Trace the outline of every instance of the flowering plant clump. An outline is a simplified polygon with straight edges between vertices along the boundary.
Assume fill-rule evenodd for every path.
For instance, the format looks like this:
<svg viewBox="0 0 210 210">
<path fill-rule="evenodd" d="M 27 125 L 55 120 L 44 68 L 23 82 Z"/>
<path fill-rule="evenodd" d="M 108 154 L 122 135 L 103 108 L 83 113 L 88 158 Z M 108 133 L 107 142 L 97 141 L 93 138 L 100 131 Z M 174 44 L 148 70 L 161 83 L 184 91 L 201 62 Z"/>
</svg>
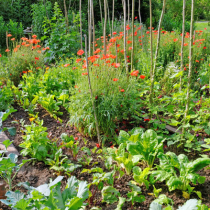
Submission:
<svg viewBox="0 0 210 210">
<path fill-rule="evenodd" d="M 10 38 L 13 36 L 10 34 L 8 34 L 9 41 L 13 43 L 9 46 L 12 46 L 11 49 L 6 49 L 5 52 L 7 52 L 8 62 L 5 64 L 0 64 L 0 69 L 6 69 L 6 73 L 8 74 L 4 76 L 8 78 L 15 83 L 14 84 L 17 86 L 23 74 L 25 74 L 29 72 L 35 72 L 39 69 L 43 67 L 44 63 L 44 53 L 48 48 L 44 48 L 40 45 L 40 41 L 35 34 L 34 36 L 33 34 L 32 39 L 25 38 L 27 37 L 22 37 L 20 41 L 19 42 L 15 42 L 15 38 Z"/>
</svg>

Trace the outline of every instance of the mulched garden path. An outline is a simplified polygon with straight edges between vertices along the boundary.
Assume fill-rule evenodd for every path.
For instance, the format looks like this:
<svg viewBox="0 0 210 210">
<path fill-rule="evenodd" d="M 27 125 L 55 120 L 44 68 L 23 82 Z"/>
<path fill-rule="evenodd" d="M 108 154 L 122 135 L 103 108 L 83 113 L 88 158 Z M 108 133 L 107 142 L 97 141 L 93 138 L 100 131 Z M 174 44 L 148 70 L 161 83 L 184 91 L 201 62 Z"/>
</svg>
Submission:
<svg viewBox="0 0 210 210">
<path fill-rule="evenodd" d="M 60 135 L 65 132 L 69 135 L 73 135 L 74 137 L 78 137 L 79 145 L 80 148 L 86 146 L 92 149 L 96 146 L 97 140 L 85 137 L 83 134 L 79 133 L 77 129 L 74 127 L 67 125 L 69 119 L 68 114 L 64 109 L 64 114 L 60 117 L 63 121 L 62 124 L 53 118 L 40 106 L 38 106 L 36 112 L 38 112 L 41 120 L 42 118 L 44 122 L 43 126 L 47 127 L 48 137 L 53 141 L 58 138 L 57 144 L 61 144 Z M 37 187 L 42 184 L 49 183 L 49 178 L 55 179 L 57 175 L 56 175 L 54 171 L 49 169 L 43 162 L 37 162 L 33 165 L 27 162 L 19 172 L 16 177 L 13 181 L 13 186 L 19 182 L 29 182 L 31 186 Z M 8 132 L 6 132 L 7 136 L 13 141 L 13 143 L 20 153 L 21 150 L 19 144 L 23 141 L 22 137 L 24 128 L 22 128 L 20 123 L 16 124 L 12 123 L 12 121 L 20 121 L 21 119 L 25 120 L 25 124 L 30 124 L 28 113 L 24 111 L 25 110 L 15 103 L 14 107 L 18 111 L 11 114 L 5 122 L 3 122 L 3 127 L 12 127 L 16 126 L 17 132 L 15 136 L 10 136 Z M 203 199 L 202 203 L 210 207 L 210 169 L 206 170 L 201 170 L 199 174 L 206 177 L 205 183 L 196 185 L 195 191 L 201 191 Z M 156 189 L 162 188 L 162 192 L 159 194 L 166 194 L 169 198 L 173 199 L 175 208 L 179 206 L 179 205 L 183 205 L 186 201 L 182 196 L 182 192 L 178 190 L 172 192 L 168 192 L 168 187 L 163 183 L 158 183 L 155 185 Z M 127 183 L 132 180 L 132 176 L 125 175 L 119 179 L 115 179 L 114 186 L 120 193 L 122 197 L 126 197 L 126 195 L 129 190 Z M 153 192 L 153 188 L 151 185 L 148 190 L 143 186 L 141 186 L 142 192 L 146 199 L 143 203 L 137 203 L 134 205 L 134 209 L 148 210 L 150 203 L 154 200 L 154 196 L 148 195 Z M 100 207 L 104 210 L 111 210 L 116 208 L 117 204 L 110 205 L 101 202 L 101 194 L 98 190 L 95 197 L 94 203 L 90 205 L 86 208 L 88 210 L 94 206 Z M 84 167 L 76 169 L 72 174 L 80 180 L 84 180 L 90 183 L 92 180 L 91 174 L 85 173 L 80 173 Z M 93 167 L 101 167 L 105 172 L 109 172 L 105 168 L 103 163 L 97 154 L 92 154 L 93 162 L 97 162 L 99 163 Z M 131 203 L 126 202 L 122 209 L 125 210 L 131 209 Z M 65 177 L 62 181 L 62 188 L 64 189 L 68 178 L 65 174 Z M 0 203 L 0 208 L 6 210 L 11 208 L 5 206 Z M 64 148 L 63 153 L 66 154 L 71 160 L 71 157 Z M 199 199 L 196 194 L 192 194 L 191 198 Z M 87 139 L 88 141 L 87 145 L 84 144 L 83 138 Z M 191 155 L 190 159 L 197 156 L 197 154 L 189 154 Z M 84 152 L 80 151 L 78 157 L 82 157 L 83 153 Z M 22 156 L 18 157 L 21 161 Z M 24 190 L 21 188 L 16 188 L 16 189 Z M 164 148 L 167 150 L 170 148 Z"/>
</svg>

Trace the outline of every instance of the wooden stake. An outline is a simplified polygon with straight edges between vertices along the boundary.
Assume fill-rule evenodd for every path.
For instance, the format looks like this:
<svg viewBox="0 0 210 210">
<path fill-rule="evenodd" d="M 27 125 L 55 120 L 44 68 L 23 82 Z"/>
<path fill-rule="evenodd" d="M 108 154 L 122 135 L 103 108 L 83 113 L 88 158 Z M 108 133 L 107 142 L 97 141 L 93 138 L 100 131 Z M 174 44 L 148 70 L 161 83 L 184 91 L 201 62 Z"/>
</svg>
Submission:
<svg viewBox="0 0 210 210">
<path fill-rule="evenodd" d="M 84 35 L 85 39 L 85 50 L 86 62 L 88 77 L 88 81 L 91 95 L 92 103 L 94 114 L 95 119 L 96 123 L 96 128 L 98 140 L 99 145 L 101 145 L 101 141 L 99 129 L 97 116 L 96 111 L 96 109 L 94 101 L 93 94 L 92 90 L 90 77 L 88 63 L 87 48 L 87 39 L 86 35 Z"/>
</svg>

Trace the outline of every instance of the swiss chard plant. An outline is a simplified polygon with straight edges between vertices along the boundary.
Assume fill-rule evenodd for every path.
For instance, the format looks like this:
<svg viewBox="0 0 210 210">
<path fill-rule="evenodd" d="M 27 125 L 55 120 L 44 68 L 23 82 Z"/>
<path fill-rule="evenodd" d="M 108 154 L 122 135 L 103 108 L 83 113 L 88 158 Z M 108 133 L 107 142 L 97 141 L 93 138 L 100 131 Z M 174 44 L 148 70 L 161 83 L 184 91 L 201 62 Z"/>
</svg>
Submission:
<svg viewBox="0 0 210 210">
<path fill-rule="evenodd" d="M 201 199 L 201 193 L 198 191 L 193 191 L 194 187 L 191 187 L 191 183 L 195 184 L 199 183 L 202 184 L 205 182 L 205 177 L 199 175 L 197 172 L 207 166 L 210 165 L 210 158 L 199 158 L 193 161 L 189 161 L 188 157 L 186 155 L 182 154 L 181 154 L 177 156 L 174 152 L 169 152 L 165 153 L 167 154 L 159 153 L 158 157 L 160 161 L 160 165 L 156 166 L 157 170 L 151 172 L 150 179 L 150 183 L 154 183 L 157 181 L 166 181 L 166 183 L 170 191 L 177 189 L 184 191 L 183 196 L 187 198 L 191 197 L 190 196 L 190 193 L 195 192 Z"/>
<path fill-rule="evenodd" d="M 150 129 L 143 133 L 143 129 L 138 128 L 133 130 L 132 130 L 130 135 L 124 131 L 121 131 L 118 140 L 118 142 L 122 142 L 122 143 L 127 145 L 126 147 L 128 152 L 133 156 L 139 155 L 137 156 L 139 156 L 141 160 L 145 161 L 146 165 L 150 168 L 152 168 L 155 159 L 157 154 L 162 151 L 163 151 L 163 144 L 164 140 L 156 134 L 156 132 Z"/>
</svg>

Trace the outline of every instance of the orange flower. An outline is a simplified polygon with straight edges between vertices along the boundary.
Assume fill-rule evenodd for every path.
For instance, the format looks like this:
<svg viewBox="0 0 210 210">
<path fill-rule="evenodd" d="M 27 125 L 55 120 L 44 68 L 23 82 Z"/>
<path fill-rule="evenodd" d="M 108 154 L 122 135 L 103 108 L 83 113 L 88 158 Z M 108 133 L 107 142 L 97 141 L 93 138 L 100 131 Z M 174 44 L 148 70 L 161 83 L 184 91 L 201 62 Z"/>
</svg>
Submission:
<svg viewBox="0 0 210 210">
<path fill-rule="evenodd" d="M 113 35 L 116 35 L 117 33 L 118 32 L 113 32 Z"/>
<path fill-rule="evenodd" d="M 22 42 L 21 46 L 22 45 L 26 45 L 26 42 Z"/>
<path fill-rule="evenodd" d="M 11 50 L 7 49 L 6 48 L 5 52 L 9 52 Z"/>
<path fill-rule="evenodd" d="M 32 38 L 35 39 L 37 38 L 37 35 L 32 35 Z"/>
<path fill-rule="evenodd" d="M 12 34 L 7 34 L 7 37 L 12 37 Z"/>
<path fill-rule="evenodd" d="M 128 39 L 127 44 L 131 44 L 133 42 L 129 40 Z"/>
<path fill-rule="evenodd" d="M 64 67 L 66 67 L 70 66 L 70 64 L 65 64 Z"/>
<path fill-rule="evenodd" d="M 83 59 L 79 58 L 81 59 L 76 59 L 76 63 L 78 63 Z"/>
<path fill-rule="evenodd" d="M 132 72 L 131 75 L 132 76 L 136 76 L 137 77 L 139 73 L 139 72 L 140 71 L 136 70 Z"/>
<path fill-rule="evenodd" d="M 81 76 L 88 75 L 88 73 L 86 72 L 81 74 L 83 75 Z"/>
<path fill-rule="evenodd" d="M 84 53 L 84 51 L 82 49 L 78 51 L 77 54 L 79 55 L 83 55 Z"/>
<path fill-rule="evenodd" d="M 25 47 L 29 47 L 30 45 L 31 44 L 26 44 Z"/>
<path fill-rule="evenodd" d="M 18 48 L 14 48 L 14 50 L 12 51 L 17 52 L 18 50 Z"/>
<path fill-rule="evenodd" d="M 35 57 L 35 60 L 39 60 L 39 57 Z"/>
<path fill-rule="evenodd" d="M 32 46 L 32 49 L 36 49 L 36 46 Z"/>
<path fill-rule="evenodd" d="M 179 40 L 177 39 L 176 37 L 173 41 L 175 42 Z"/>
<path fill-rule="evenodd" d="M 140 75 L 139 79 L 140 78 L 143 79 L 147 76 L 143 75 Z"/>
<path fill-rule="evenodd" d="M 40 55 L 41 51 L 42 50 L 37 50 L 37 54 L 38 52 Z"/>
<path fill-rule="evenodd" d="M 195 61 L 199 63 L 199 60 L 197 60 Z"/>
<path fill-rule="evenodd" d="M 11 41 L 15 41 L 15 38 L 12 38 Z"/>
<path fill-rule="evenodd" d="M 184 43 L 184 46 L 188 46 L 188 43 Z"/>
<path fill-rule="evenodd" d="M 126 90 L 122 89 L 121 88 L 120 92 L 124 92 Z"/>
<path fill-rule="evenodd" d="M 114 78 L 113 81 L 118 81 L 120 79 Z"/>
<path fill-rule="evenodd" d="M 41 48 L 41 46 L 39 45 L 35 46 L 38 48 Z"/>
</svg>

